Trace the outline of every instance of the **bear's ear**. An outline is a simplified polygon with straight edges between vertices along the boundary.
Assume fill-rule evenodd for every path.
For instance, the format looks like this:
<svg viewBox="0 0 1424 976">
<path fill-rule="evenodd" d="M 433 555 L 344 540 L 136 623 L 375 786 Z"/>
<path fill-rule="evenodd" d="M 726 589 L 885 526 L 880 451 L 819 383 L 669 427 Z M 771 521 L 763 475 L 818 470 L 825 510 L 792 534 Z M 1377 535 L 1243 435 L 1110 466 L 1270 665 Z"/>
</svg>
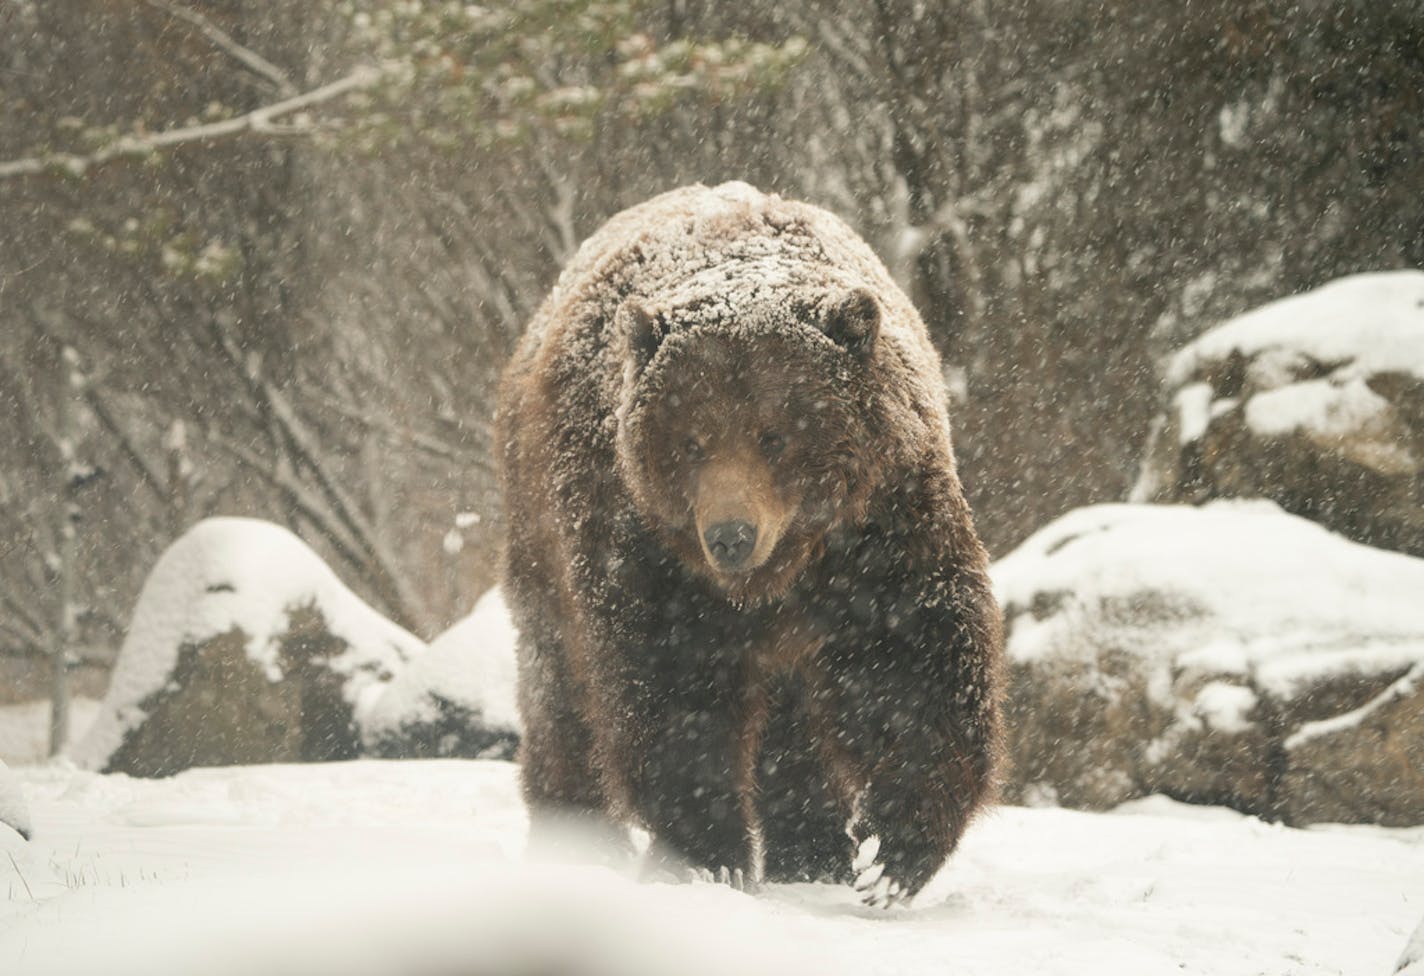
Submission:
<svg viewBox="0 0 1424 976">
<path fill-rule="evenodd" d="M 873 349 L 879 330 L 881 314 L 879 304 L 871 293 L 863 288 L 854 288 L 830 304 L 823 318 L 822 331 L 832 340 L 860 358 L 868 358 Z"/>
<path fill-rule="evenodd" d="M 664 327 L 660 317 L 652 312 L 636 299 L 628 299 L 619 308 L 615 317 L 615 328 L 625 345 L 627 359 L 636 372 L 642 372 L 657 351 L 665 335 Z"/>
</svg>

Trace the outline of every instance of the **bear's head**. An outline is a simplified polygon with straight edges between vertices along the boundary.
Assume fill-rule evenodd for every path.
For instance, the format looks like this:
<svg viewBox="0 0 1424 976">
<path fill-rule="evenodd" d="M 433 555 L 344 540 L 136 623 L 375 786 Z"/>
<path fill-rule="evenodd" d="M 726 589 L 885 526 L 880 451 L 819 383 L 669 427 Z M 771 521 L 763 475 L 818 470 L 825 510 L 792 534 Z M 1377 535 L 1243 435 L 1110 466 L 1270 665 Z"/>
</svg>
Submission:
<svg viewBox="0 0 1424 976">
<path fill-rule="evenodd" d="M 880 307 L 873 295 L 860 287 L 793 309 L 783 307 L 733 316 L 653 311 L 636 300 L 626 300 L 614 321 L 624 361 L 623 399 L 619 415 L 618 454 L 622 475 L 643 518 L 683 563 L 718 584 L 734 603 L 761 602 L 783 594 L 817 552 L 828 529 L 863 515 L 878 467 L 873 461 L 884 440 L 870 377 L 880 335 Z"/>
</svg>

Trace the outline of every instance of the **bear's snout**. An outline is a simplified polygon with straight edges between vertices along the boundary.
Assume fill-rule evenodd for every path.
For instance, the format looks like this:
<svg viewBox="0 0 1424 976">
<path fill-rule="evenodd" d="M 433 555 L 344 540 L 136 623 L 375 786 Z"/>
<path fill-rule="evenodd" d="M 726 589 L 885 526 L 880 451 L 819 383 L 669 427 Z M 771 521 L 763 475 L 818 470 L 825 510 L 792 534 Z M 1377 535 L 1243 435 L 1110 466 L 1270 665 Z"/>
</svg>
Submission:
<svg viewBox="0 0 1424 976">
<path fill-rule="evenodd" d="M 758 532 L 756 525 L 742 520 L 730 520 L 717 523 L 709 527 L 703 535 L 707 551 L 720 569 L 727 571 L 735 570 L 743 565 L 754 550 Z"/>
<path fill-rule="evenodd" d="M 718 446 L 712 456 L 696 473 L 690 501 L 695 528 L 694 538 L 699 544 L 713 577 L 724 586 L 737 588 L 767 562 L 794 513 L 795 502 L 778 494 L 770 467 L 749 449 Z"/>
</svg>

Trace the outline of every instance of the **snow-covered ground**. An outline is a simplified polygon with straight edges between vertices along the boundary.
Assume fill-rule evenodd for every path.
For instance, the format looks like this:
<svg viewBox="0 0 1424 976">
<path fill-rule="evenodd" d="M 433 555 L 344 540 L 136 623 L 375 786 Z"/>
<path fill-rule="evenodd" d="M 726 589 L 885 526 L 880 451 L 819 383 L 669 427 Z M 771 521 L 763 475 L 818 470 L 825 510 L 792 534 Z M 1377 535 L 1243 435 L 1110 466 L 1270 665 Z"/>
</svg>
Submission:
<svg viewBox="0 0 1424 976">
<path fill-rule="evenodd" d="M 1354 974 L 1388 976 L 1424 910 L 1424 828 L 1282 828 L 1231 813 L 1151 798 L 1108 814 L 1003 807 L 973 826 L 956 858 L 911 907 L 881 913 L 861 907 L 847 888 L 807 885 L 773 887 L 753 897 L 720 887 L 638 884 L 606 868 L 526 862 L 521 855 L 526 824 L 513 766 L 504 762 L 441 760 L 200 769 L 162 780 L 138 780 L 49 766 L 15 770 L 29 797 L 36 839 L 0 838 L 0 973 L 30 976 L 191 976 L 277 976 L 568 973 L 591 974 L 805 973 L 1066 974 Z"/>
</svg>

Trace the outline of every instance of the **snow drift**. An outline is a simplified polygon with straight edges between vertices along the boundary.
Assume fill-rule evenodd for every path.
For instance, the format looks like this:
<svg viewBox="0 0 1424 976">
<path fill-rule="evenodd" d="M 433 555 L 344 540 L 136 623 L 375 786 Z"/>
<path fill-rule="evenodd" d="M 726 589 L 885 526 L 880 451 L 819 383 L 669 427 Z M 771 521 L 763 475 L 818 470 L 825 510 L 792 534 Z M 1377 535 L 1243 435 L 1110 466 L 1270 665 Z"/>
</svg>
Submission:
<svg viewBox="0 0 1424 976">
<path fill-rule="evenodd" d="M 73 749 L 73 758 L 86 767 L 162 776 L 190 766 L 305 759 L 349 758 L 357 753 L 359 727 L 364 715 L 400 667 L 425 649 L 423 643 L 361 602 L 306 545 L 282 527 L 252 519 L 218 518 L 201 521 L 167 549 L 145 583 L 101 709 L 88 735 Z"/>
<path fill-rule="evenodd" d="M 1102 808 L 1151 791 L 1217 804 L 1295 823 L 1327 820 L 1400 824 L 1424 823 L 1424 609 L 1424 560 L 1358 545 L 1263 501 L 1213 503 L 1204 507 L 1107 505 L 1074 511 L 1038 532 L 991 570 L 1006 615 L 1011 676 L 1009 729 L 1015 758 L 1011 795 Z"/>
<path fill-rule="evenodd" d="M 1208 331 L 1174 355 L 1166 367 L 1164 412 L 1156 419 L 1143 470 L 1132 496 L 1133 501 L 1198 502 L 1217 497 L 1264 497 L 1361 542 L 1424 556 L 1424 511 L 1416 487 L 1424 473 L 1424 271 L 1397 271 L 1344 278 L 1308 293 L 1273 302 Z"/>
</svg>

